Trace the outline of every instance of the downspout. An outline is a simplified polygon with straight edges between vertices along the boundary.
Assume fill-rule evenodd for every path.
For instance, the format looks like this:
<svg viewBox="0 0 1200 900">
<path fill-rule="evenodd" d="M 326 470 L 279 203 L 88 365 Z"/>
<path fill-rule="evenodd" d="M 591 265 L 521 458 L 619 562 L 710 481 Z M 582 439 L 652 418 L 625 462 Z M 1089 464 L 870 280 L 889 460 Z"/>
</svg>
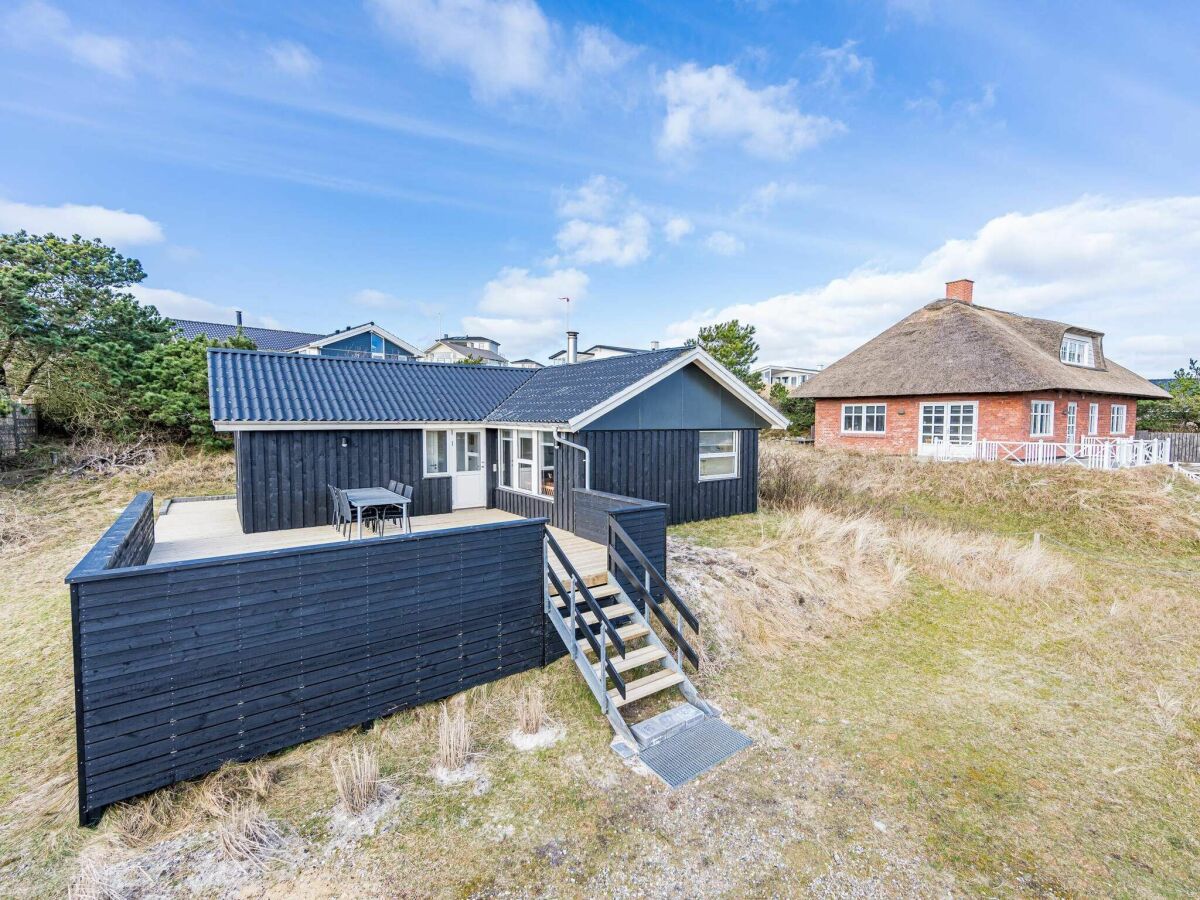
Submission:
<svg viewBox="0 0 1200 900">
<path fill-rule="evenodd" d="M 564 438 L 555 428 L 554 435 L 556 443 L 560 443 L 581 451 L 583 454 L 584 460 L 585 490 L 590 490 L 590 450 L 585 446 Z"/>
</svg>

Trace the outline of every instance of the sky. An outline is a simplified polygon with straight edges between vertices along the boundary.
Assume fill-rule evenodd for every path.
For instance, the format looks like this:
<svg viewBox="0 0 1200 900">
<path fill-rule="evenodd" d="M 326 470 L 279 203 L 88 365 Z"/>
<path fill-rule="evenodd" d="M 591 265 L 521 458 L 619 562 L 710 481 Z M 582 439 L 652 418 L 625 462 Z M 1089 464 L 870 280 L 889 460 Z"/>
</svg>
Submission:
<svg viewBox="0 0 1200 900">
<path fill-rule="evenodd" d="M 168 315 L 227 322 L 241 308 L 248 322 L 322 333 L 370 320 L 422 347 L 446 331 L 489 335 L 507 356 L 543 358 L 563 345 L 568 319 L 584 346 L 680 343 L 704 324 L 735 317 L 757 326 L 761 362 L 824 366 L 942 293 L 946 280 L 972 278 L 978 303 L 1104 331 L 1106 355 L 1152 378 L 1168 375 L 1200 350 L 1200 4 L 954 0 L 539 2 L 532 0 L 364 0 L 341 3 L 16 2 L 0 10 L 0 231 L 73 232 L 100 238 L 142 261 L 148 276 L 136 294 Z"/>
</svg>

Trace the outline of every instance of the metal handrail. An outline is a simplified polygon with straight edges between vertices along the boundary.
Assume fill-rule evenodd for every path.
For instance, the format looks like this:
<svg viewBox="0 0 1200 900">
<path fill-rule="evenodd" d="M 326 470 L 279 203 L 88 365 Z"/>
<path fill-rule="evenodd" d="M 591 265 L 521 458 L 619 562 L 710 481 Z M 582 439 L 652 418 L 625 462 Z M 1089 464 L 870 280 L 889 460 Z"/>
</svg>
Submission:
<svg viewBox="0 0 1200 900">
<path fill-rule="evenodd" d="M 608 557 L 625 576 L 628 581 L 637 586 L 638 591 L 646 601 L 647 608 L 652 611 L 675 642 L 678 650 L 698 669 L 700 665 L 699 655 L 682 634 L 679 619 L 685 620 L 694 632 L 699 633 L 699 620 L 618 522 L 610 515 L 609 520 L 610 533 L 608 549 Z M 645 583 L 638 579 L 628 564 L 621 556 L 613 540 L 614 536 L 622 542 L 647 574 Z M 677 621 L 672 622 L 650 589 L 649 582 L 652 577 L 663 590 L 664 595 L 676 607 Z"/>
<path fill-rule="evenodd" d="M 648 609 L 654 613 L 676 645 L 678 650 L 698 669 L 700 665 L 698 654 L 682 634 L 677 623 L 672 623 L 647 585 L 640 582 L 614 546 L 610 545 L 608 549 L 610 558 L 617 566 L 629 581 L 637 586 L 639 592 L 645 600 Z"/>
<path fill-rule="evenodd" d="M 606 634 L 622 659 L 626 656 L 626 645 L 612 622 L 586 586 L 580 574 L 547 528 L 544 532 L 547 546 L 553 551 L 572 580 L 572 599 L 576 589 L 602 629 L 600 639 L 591 631 L 591 627 L 584 619 L 576 604 L 572 600 L 573 625 L 582 630 L 594 651 L 598 654 L 601 665 L 613 680 L 621 697 L 626 697 L 626 687 L 624 681 L 606 653 L 606 643 L 602 637 Z M 569 598 L 565 588 L 547 559 L 546 574 L 564 602 Z"/>
<path fill-rule="evenodd" d="M 686 604 L 678 595 L 654 565 L 650 562 L 642 551 L 618 522 L 610 515 L 609 520 L 610 534 L 616 535 L 633 555 L 635 559 L 650 575 L 663 590 L 666 596 L 680 612 L 693 630 L 699 632 L 700 627 L 698 619 Z"/>
</svg>

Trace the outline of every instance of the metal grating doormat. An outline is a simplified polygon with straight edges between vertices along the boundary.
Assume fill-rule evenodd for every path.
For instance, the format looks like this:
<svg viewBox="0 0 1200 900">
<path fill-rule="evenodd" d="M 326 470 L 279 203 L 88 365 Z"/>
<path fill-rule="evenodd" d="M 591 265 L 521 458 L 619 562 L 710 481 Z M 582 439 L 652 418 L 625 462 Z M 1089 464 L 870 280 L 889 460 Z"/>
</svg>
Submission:
<svg viewBox="0 0 1200 900">
<path fill-rule="evenodd" d="M 719 718 L 709 718 L 641 751 L 638 758 L 673 789 L 690 781 L 751 744 L 751 740 L 735 730 Z"/>
</svg>

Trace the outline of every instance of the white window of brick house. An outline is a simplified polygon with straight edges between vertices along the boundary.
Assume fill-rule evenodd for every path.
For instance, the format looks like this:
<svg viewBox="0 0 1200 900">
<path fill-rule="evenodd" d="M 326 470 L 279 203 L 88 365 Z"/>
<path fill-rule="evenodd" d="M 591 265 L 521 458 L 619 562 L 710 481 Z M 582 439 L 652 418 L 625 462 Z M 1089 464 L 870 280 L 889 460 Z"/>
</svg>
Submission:
<svg viewBox="0 0 1200 900">
<path fill-rule="evenodd" d="M 842 432 L 852 434 L 883 434 L 886 430 L 886 404 L 842 404 Z"/>
<path fill-rule="evenodd" d="M 1031 401 L 1031 413 L 1030 436 L 1035 437 L 1041 437 L 1054 436 L 1054 403 L 1050 401 Z"/>
<path fill-rule="evenodd" d="M 1094 402 L 1089 404 L 1088 425 L 1088 434 L 1093 436 L 1098 434 L 1099 410 L 1099 404 Z"/>
<path fill-rule="evenodd" d="M 1060 360 L 1065 363 L 1079 366 L 1094 367 L 1094 355 L 1092 339 L 1088 337 L 1067 334 L 1063 337 L 1060 349 Z"/>
<path fill-rule="evenodd" d="M 1125 433 L 1127 424 L 1126 417 L 1126 406 L 1123 404 L 1113 404 L 1110 413 L 1110 434 L 1121 435 Z"/>
</svg>

